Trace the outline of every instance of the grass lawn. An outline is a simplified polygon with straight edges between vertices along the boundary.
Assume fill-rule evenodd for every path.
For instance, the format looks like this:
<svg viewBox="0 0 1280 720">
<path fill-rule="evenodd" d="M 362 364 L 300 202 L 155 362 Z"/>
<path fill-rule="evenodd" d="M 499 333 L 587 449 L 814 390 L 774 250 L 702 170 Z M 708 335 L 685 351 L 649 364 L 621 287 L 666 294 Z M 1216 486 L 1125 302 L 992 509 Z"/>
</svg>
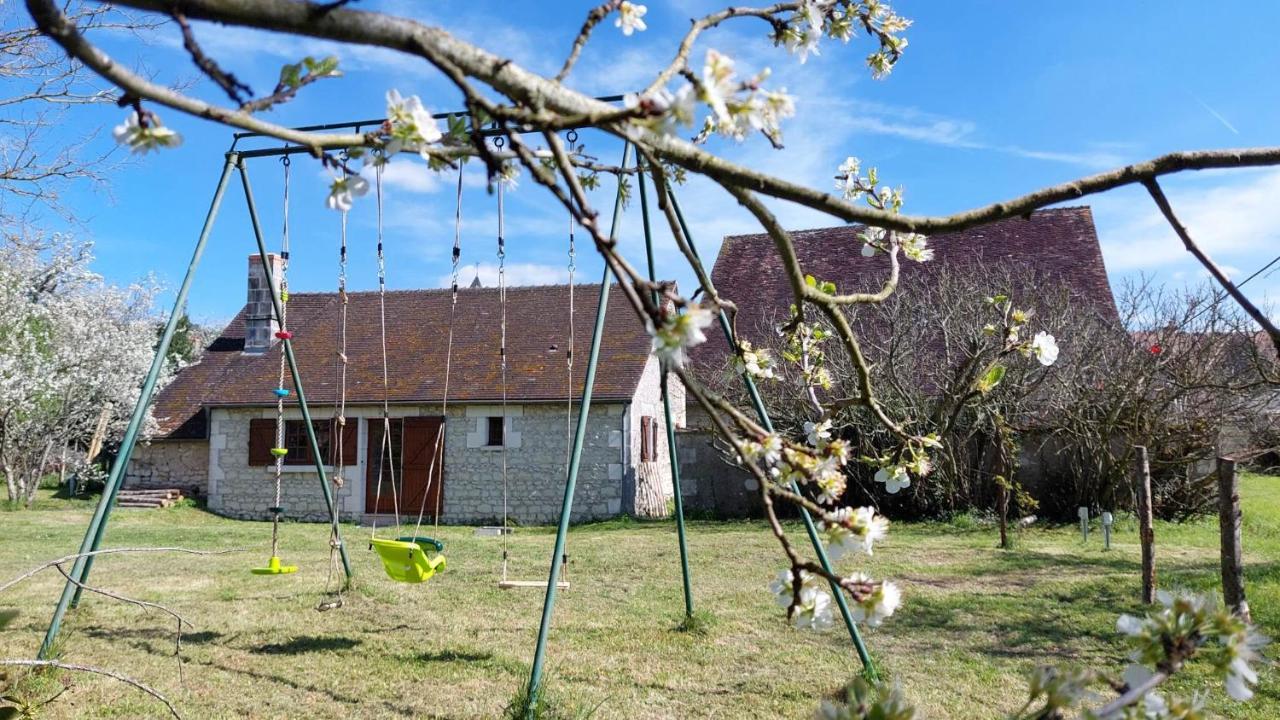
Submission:
<svg viewBox="0 0 1280 720">
<path fill-rule="evenodd" d="M 167 605 L 198 626 L 184 640 L 180 676 L 168 617 L 90 595 L 64 629 L 63 659 L 119 669 L 169 695 L 188 718 L 496 717 L 526 680 L 542 602 L 541 590 L 499 591 L 500 539 L 474 537 L 470 528 L 442 528 L 450 568 L 423 586 L 403 586 L 389 581 L 361 540 L 367 530 L 346 526 L 359 583 L 342 610 L 316 613 L 328 561 L 327 526 L 284 525 L 282 556 L 302 569 L 295 575 L 263 578 L 246 572 L 265 561 L 269 524 L 224 520 L 193 508 L 115 511 L 107 546 L 180 546 L 248 551 L 205 558 L 171 555 L 110 556 L 98 560 L 93 584 Z M 549 649 L 549 691 L 560 708 L 594 710 L 596 718 L 674 718 L 811 717 L 814 688 L 834 689 L 859 669 L 844 632 L 804 633 L 789 630 L 765 587 L 781 564 L 779 551 L 762 523 L 692 522 L 689 527 L 696 602 L 715 616 L 705 635 L 676 631 L 682 607 L 676 537 L 670 524 L 620 521 L 574 528 L 569 539 L 571 589 L 560 597 Z M 1117 614 L 1138 611 L 1139 567 L 1136 527 L 1125 520 L 1111 552 L 1102 552 L 1100 531 L 1084 547 L 1073 527 L 1028 530 L 1013 551 L 998 551 L 993 527 L 899 523 L 868 565 L 874 576 L 895 578 L 904 586 L 905 606 L 886 625 L 865 635 L 883 669 L 930 718 L 992 718 L 1017 708 L 1024 698 L 1026 671 L 1041 662 L 1090 663 L 1117 668 L 1125 655 L 1114 628 Z M 1280 478 L 1245 478 L 1247 592 L 1257 621 L 1268 636 L 1280 637 Z M 88 518 L 88 508 L 43 502 L 40 510 L 0 513 L 0 581 L 76 548 Z M 1217 524 L 1210 521 L 1157 527 L 1157 566 L 1161 585 L 1218 592 Z M 68 692 L 41 712 L 48 718 L 156 717 L 163 709 L 141 693 L 103 678 L 76 675 Z M 17 608 L 18 617 L 0 635 L 0 657 L 33 657 L 62 583 L 52 570 L 0 596 L 0 609 Z M 1248 705 L 1231 702 L 1215 682 L 1212 708 L 1226 718 L 1280 718 L 1280 672 L 1265 668 L 1257 697 Z M 522 528 L 510 542 L 514 577 L 544 576 L 553 532 Z M 19 688 L 48 693 L 53 681 L 46 678 Z M 1204 680 L 1203 673 L 1178 682 L 1185 688 Z"/>
</svg>

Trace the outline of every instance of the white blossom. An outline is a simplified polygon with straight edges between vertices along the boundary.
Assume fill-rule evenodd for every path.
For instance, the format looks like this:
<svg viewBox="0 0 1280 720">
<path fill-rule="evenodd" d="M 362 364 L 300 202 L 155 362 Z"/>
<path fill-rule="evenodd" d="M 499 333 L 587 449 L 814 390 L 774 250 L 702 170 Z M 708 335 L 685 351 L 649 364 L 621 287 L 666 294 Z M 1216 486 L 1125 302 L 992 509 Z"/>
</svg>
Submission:
<svg viewBox="0 0 1280 720">
<path fill-rule="evenodd" d="M 388 154 L 393 155 L 406 146 L 416 147 L 423 158 L 429 160 L 431 155 L 427 146 L 441 140 L 443 136 L 436 121 L 426 109 L 418 96 L 402 97 L 398 90 L 392 89 L 386 93 L 387 108 L 386 112 L 390 138 L 386 148 Z"/>
<path fill-rule="evenodd" d="M 665 88 L 642 94 L 630 93 L 624 96 L 624 105 L 628 108 L 642 107 L 655 117 L 639 118 L 636 122 L 662 134 L 675 134 L 680 127 L 691 127 L 695 120 L 695 104 L 696 98 L 693 86 L 686 84 L 673 93 Z"/>
<path fill-rule="evenodd" d="M 935 252 L 927 247 L 928 239 L 926 236 L 915 233 L 907 233 L 899 237 L 900 246 L 904 255 L 911 260 L 918 262 L 926 262 L 933 259 Z"/>
<path fill-rule="evenodd" d="M 894 494 L 911 485 L 911 479 L 905 467 L 901 465 L 893 465 L 888 467 L 884 467 L 878 470 L 874 477 L 875 482 L 883 483 L 887 493 Z"/>
<path fill-rule="evenodd" d="M 816 447 L 820 446 L 832 437 L 831 431 L 832 423 L 830 419 L 826 419 L 816 423 L 812 421 L 805 421 L 803 428 L 807 443 L 811 446 Z"/>
<path fill-rule="evenodd" d="M 727 56 L 713 49 L 709 49 L 706 54 L 701 79 L 701 100 L 711 108 L 718 123 L 729 124 L 732 120 L 728 108 L 727 101 L 734 91 L 733 82 L 735 74 L 734 61 Z"/>
<path fill-rule="evenodd" d="M 847 485 L 845 473 L 841 470 L 841 464 L 836 458 L 828 456 L 823 458 L 815 463 L 811 471 L 813 481 L 819 490 L 817 501 L 826 504 L 834 504 L 843 495 Z"/>
<path fill-rule="evenodd" d="M 1030 351 L 1043 366 L 1052 366 L 1057 360 L 1059 353 L 1059 349 L 1054 336 L 1044 331 L 1039 331 L 1034 337 L 1030 347 Z"/>
<path fill-rule="evenodd" d="M 834 561 L 848 555 L 856 554 L 861 552 L 871 556 L 874 545 L 887 535 L 888 520 L 876 514 L 872 507 L 846 508 L 831 513 L 820 522 L 820 526 L 830 559 Z"/>
<path fill-rule="evenodd" d="M 618 17 L 615 21 L 615 27 L 620 28 L 625 36 L 630 36 L 636 31 L 643 31 L 648 28 L 642 18 L 647 12 L 647 6 L 640 4 L 632 3 L 627 0 L 623 0 L 618 9 Z"/>
<path fill-rule="evenodd" d="M 1268 638 L 1259 634 L 1250 627 L 1246 627 L 1242 634 L 1223 638 L 1223 644 L 1233 657 L 1227 667 L 1226 690 L 1231 697 L 1239 701 L 1245 701 L 1252 698 L 1254 690 L 1250 687 L 1258 682 L 1257 673 L 1249 663 L 1262 660 L 1260 649 L 1268 643 Z"/>
<path fill-rule="evenodd" d="M 1117 630 L 1123 634 L 1130 636 L 1140 635 L 1143 631 L 1143 620 L 1128 614 L 1121 614 L 1117 621 Z"/>
<path fill-rule="evenodd" d="M 761 132 L 777 143 L 780 136 L 780 121 L 795 114 L 794 99 L 783 90 L 771 91 L 762 88 L 770 73 L 767 68 L 746 81 L 737 81 L 733 59 L 713 49 L 708 49 L 700 79 L 699 98 L 713 110 L 700 138 L 713 131 L 738 140 L 745 138 L 747 131 L 753 129 Z"/>
<path fill-rule="evenodd" d="M 734 368 L 740 374 L 746 374 L 756 378 L 765 379 L 775 379 L 774 365 L 770 352 L 763 348 L 753 348 L 748 340 L 740 341 L 741 355 L 734 358 Z"/>
<path fill-rule="evenodd" d="M 154 353 L 156 329 L 150 308 L 159 288 L 149 278 L 124 288 L 108 285 L 90 269 L 93 247 L 63 235 L 28 235 L 0 239 L 0 466 L 6 467 L 5 481 L 10 501 L 25 501 L 34 495 L 46 467 L 43 459 L 65 447 L 85 447 L 100 421 L 104 422 L 108 438 L 120 438 L 140 393 L 138 379 L 146 373 Z M 143 427 L 144 436 L 155 432 L 155 423 L 148 412 Z M 160 380 L 161 386 L 171 374 L 173 363 L 166 363 Z"/>
<path fill-rule="evenodd" d="M 901 592 L 897 585 L 889 581 L 884 581 L 877 585 L 862 599 L 850 607 L 851 614 L 855 621 L 864 623 L 870 627 L 878 627 L 886 618 L 891 617 L 901 603 Z M 856 573 L 848 579 L 856 583 L 872 583 L 871 578 L 861 573 Z"/>
<path fill-rule="evenodd" d="M 112 134 L 117 143 L 128 146 L 134 154 L 145 154 L 149 151 L 177 147 L 183 142 L 181 136 L 175 131 L 160 124 L 158 116 L 153 113 L 148 113 L 148 121 L 145 128 L 139 120 L 139 113 L 135 111 L 129 113 L 124 123 L 115 127 Z"/>
<path fill-rule="evenodd" d="M 850 156 L 837 168 L 836 188 L 841 191 L 846 199 L 854 199 L 863 192 L 859 189 L 860 179 L 860 160 L 856 157 Z"/>
<path fill-rule="evenodd" d="M 829 593 L 817 586 L 817 579 L 809 573 L 800 571 L 801 583 L 798 604 L 792 606 L 796 599 L 793 589 L 794 576 L 791 569 L 779 571 L 777 578 L 770 585 L 770 589 L 780 607 L 791 610 L 790 620 L 795 628 L 804 629 L 824 630 L 832 627 L 833 619 L 831 607 L 832 599 Z"/>
<path fill-rule="evenodd" d="M 672 313 L 661 327 L 654 327 L 650 321 L 648 329 L 652 337 L 652 351 L 661 359 L 669 362 L 675 367 L 683 367 L 687 359 L 687 350 L 706 341 L 706 337 L 702 330 L 714 321 L 714 312 L 696 303 L 691 303 L 681 313 Z"/>
<path fill-rule="evenodd" d="M 338 210 L 344 212 L 349 211 L 353 205 L 354 198 L 366 195 L 370 187 L 368 181 L 359 175 L 351 175 L 344 177 L 335 177 L 330 186 L 330 190 L 326 200 L 326 205 L 331 209 Z"/>
</svg>

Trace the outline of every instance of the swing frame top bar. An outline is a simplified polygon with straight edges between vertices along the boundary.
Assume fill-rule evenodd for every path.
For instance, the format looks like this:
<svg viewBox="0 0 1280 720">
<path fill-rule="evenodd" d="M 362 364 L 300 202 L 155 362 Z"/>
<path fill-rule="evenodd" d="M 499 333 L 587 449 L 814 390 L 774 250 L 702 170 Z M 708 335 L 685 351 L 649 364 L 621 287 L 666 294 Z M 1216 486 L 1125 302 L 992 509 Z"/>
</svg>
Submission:
<svg viewBox="0 0 1280 720">
<path fill-rule="evenodd" d="M 265 133 L 244 131 L 233 134 L 233 140 L 228 152 L 236 152 L 241 159 L 248 159 L 261 157 L 284 156 L 301 153 L 311 153 L 311 148 L 300 145 L 287 145 L 283 147 L 246 150 L 237 150 L 237 146 L 241 140 L 268 137 Z M 291 129 L 302 132 L 309 132 L 348 129 L 373 128 L 380 127 L 385 121 L 384 117 L 365 120 L 300 126 Z M 598 101 L 613 103 L 624 101 L 624 95 L 610 95 L 593 98 Z M 442 120 L 452 117 L 466 115 L 465 111 L 457 112 L 437 113 L 432 115 L 433 119 Z M 479 134 L 486 136 L 504 134 L 496 130 L 486 129 Z M 531 132 L 518 127 L 512 130 L 518 133 Z M 576 129 L 572 127 L 566 129 Z"/>
</svg>

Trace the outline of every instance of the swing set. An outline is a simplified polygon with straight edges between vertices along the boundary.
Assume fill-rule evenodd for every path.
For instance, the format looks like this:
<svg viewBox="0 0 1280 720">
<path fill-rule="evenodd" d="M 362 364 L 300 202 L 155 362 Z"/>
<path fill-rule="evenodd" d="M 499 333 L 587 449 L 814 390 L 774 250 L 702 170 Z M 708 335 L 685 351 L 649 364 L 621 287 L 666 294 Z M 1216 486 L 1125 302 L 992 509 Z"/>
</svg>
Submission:
<svg viewBox="0 0 1280 720">
<path fill-rule="evenodd" d="M 212 201 L 116 457 L 53 616 L 39 653 L 42 659 L 50 653 L 68 607 L 76 607 L 93 563 L 92 552 L 100 549 L 106 526 L 194 277 L 234 170 L 239 174 L 258 253 L 269 288 L 281 354 L 275 398 L 274 505 L 268 508 L 272 520 L 271 549 L 267 564 L 250 570 L 258 575 L 287 575 L 299 571 L 279 558 L 279 524 L 286 511 L 282 504 L 282 479 L 285 456 L 284 420 L 286 401 L 292 397 L 299 412 L 330 522 L 330 568 L 324 591 L 329 596 L 316 609 L 326 610 L 342 606 L 342 593 L 354 578 L 346 544 L 342 537 L 335 489 L 342 485 L 346 464 L 341 442 L 336 442 L 332 478 L 328 473 L 312 421 L 288 326 L 289 172 L 291 155 L 310 152 L 304 145 L 240 149 L 240 142 L 263 137 L 245 131 L 234 135 Z M 545 592 L 528 689 L 531 708 L 537 701 L 546 657 L 548 637 L 558 590 L 569 588 L 565 549 L 603 335 L 612 276 L 605 264 L 582 388 L 574 423 L 574 276 L 576 265 L 573 218 L 569 223 L 569 282 L 565 488 L 546 580 L 513 580 L 508 577 L 509 545 L 506 431 L 507 417 L 506 246 L 502 183 L 496 192 L 498 216 L 497 247 L 500 318 L 500 361 L 504 439 L 501 452 L 503 496 L 502 556 L 500 589 L 543 588 Z M 436 481 L 445 431 L 443 422 L 436 429 L 430 470 L 412 535 L 379 537 L 375 516 L 369 542 L 388 577 L 398 582 L 423 583 L 446 568 L 443 542 L 420 534 L 431 483 Z M 383 171 L 379 163 L 375 171 L 377 257 L 383 391 L 380 460 L 376 481 L 375 510 L 380 508 L 385 468 L 397 527 L 401 524 L 400 490 L 395 473 L 389 394 L 390 369 L 387 362 L 386 271 L 383 238 Z M 248 176 L 247 160 L 278 156 L 284 168 L 283 227 L 279 278 L 274 277 Z M 334 352 L 337 393 L 332 426 L 341 432 L 347 422 L 347 211 L 340 220 L 338 342 Z M 673 419 L 665 372 L 661 373 L 661 390 L 674 492 L 674 509 L 681 565 L 686 617 L 692 617 L 694 610 Z M 451 291 L 442 410 L 447 417 L 459 284 L 463 176 L 459 162 L 456 199 Z M 631 145 L 624 142 L 621 171 L 637 176 L 649 279 L 656 279 L 645 167 L 641 160 L 631 164 Z M 861 663 L 870 676 L 876 673 L 842 591 L 833 585 L 832 593 Z M 653 189 L 670 203 L 694 259 L 700 258 L 673 189 L 655 185 Z M 824 568 L 831 566 L 810 514 L 801 507 L 800 514 L 816 557 Z M 741 375 L 761 425 L 771 431 L 771 420 L 749 373 Z M 379 127 L 382 119 L 299 127 L 302 132 Z M 608 237 L 618 239 L 626 186 L 620 176 Z M 723 310 L 717 319 L 730 347 L 737 347 L 734 330 Z M 481 134 L 493 138 L 494 147 L 501 148 L 502 138 L 497 131 L 482 129 Z M 438 531 L 441 493 L 437 487 L 434 523 Z M 437 120 L 451 120 L 464 114 L 436 114 Z M 577 132 L 569 129 L 570 149 L 575 147 Z M 599 98 L 616 104 L 622 96 Z"/>
</svg>

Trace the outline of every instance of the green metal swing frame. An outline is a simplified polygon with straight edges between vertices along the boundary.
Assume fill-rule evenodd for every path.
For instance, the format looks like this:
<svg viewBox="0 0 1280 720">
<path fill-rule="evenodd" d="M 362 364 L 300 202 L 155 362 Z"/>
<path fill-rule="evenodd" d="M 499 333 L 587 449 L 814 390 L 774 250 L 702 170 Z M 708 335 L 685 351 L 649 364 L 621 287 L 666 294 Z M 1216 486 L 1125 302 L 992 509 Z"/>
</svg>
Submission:
<svg viewBox="0 0 1280 720">
<path fill-rule="evenodd" d="M 53 646 L 67 610 L 76 606 L 92 565 L 93 555 L 84 555 L 99 549 L 141 426 L 198 265 L 203 254 L 233 169 L 239 170 L 257 246 L 270 285 L 276 314 L 281 312 L 244 160 L 309 152 L 309 148 L 297 145 L 242 151 L 235 149 L 241 139 L 261 137 L 258 133 L 236 133 L 189 264 L 163 332 L 117 455 L 73 566 L 40 649 L 40 658 L 46 658 Z M 538 636 L 528 686 L 528 714 L 534 715 L 540 693 L 563 556 L 583 450 L 605 322 L 612 272 L 605 264 L 582 393 L 580 399 L 555 542 L 551 556 Z M 441 544 L 428 538 L 407 537 L 380 541 L 386 547 L 375 547 L 388 573 L 394 576 L 386 558 L 391 557 L 405 577 L 427 579 L 445 565 Z M 693 617 L 694 603 L 682 500 L 680 471 L 666 372 L 660 385 L 673 483 L 674 507 L 682 576 L 685 617 Z M 285 338 L 282 342 L 322 490 L 331 519 L 338 513 L 310 419 L 309 409 L 290 340 Z M 840 587 L 832 585 L 833 594 L 865 674 L 875 677 L 875 669 Z M 649 279 L 656 277 L 646 178 L 642 163 L 636 162 Z M 808 510 L 799 509 L 810 542 L 822 568 L 830 570 L 829 560 Z M 741 375 L 761 426 L 772 432 L 773 425 L 752 377 Z M 695 261 L 702 262 L 673 190 L 668 186 L 658 189 L 670 202 Z M 299 132 L 379 126 L 381 118 L 362 121 L 299 127 Z M 624 184 L 619 180 L 609 236 L 616 241 L 624 208 Z M 736 346 L 736 335 L 724 311 L 719 312 L 719 325 L 731 347 Z M 348 585 L 354 577 L 345 544 L 337 540 Z M 632 148 L 625 142 L 621 167 L 628 167 Z M 622 101 L 622 95 L 598 98 L 610 102 Z M 442 113 L 436 119 L 449 119 L 463 113 Z"/>
</svg>

